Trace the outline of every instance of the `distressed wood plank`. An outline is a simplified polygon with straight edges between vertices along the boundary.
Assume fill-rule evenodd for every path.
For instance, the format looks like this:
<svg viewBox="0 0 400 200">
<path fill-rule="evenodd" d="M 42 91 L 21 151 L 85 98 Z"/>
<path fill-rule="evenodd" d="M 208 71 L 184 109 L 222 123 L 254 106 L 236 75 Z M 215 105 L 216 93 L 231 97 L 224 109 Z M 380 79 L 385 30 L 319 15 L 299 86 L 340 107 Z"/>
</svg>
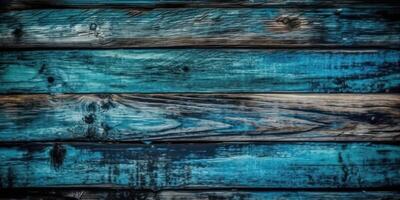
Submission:
<svg viewBox="0 0 400 200">
<path fill-rule="evenodd" d="M 0 52 L 0 93 L 169 93 L 194 92 L 198 93 L 213 92 L 342 92 L 348 93 L 398 92 L 400 84 L 400 51 L 394 50 L 275 50 L 250 49 L 139 49 L 135 50 L 92 50 L 14 51 Z"/>
<path fill-rule="evenodd" d="M 180 7 L 271 7 L 275 6 L 284 7 L 326 7 L 349 6 L 354 6 L 367 7 L 372 5 L 387 6 L 392 6 L 399 5 L 398 0 L 383 0 L 379 1 L 363 0 L 343 0 L 339 1 L 327 0 L 252 0 L 237 0 L 231 1 L 209 0 L 130 0 L 61 0 L 63 1 L 51 0 L 4 0 L 0 2 L 0 9 L 8 10 L 17 9 L 27 9 L 50 8 L 87 8 L 110 7 L 116 8 L 137 7 L 148 8 L 171 7 L 179 8 Z"/>
<path fill-rule="evenodd" d="M 318 46 L 371 47 L 398 48 L 400 39 L 400 28 L 398 7 L 386 7 L 372 6 L 368 8 L 347 8 L 349 7 L 311 9 L 299 8 L 255 8 L 251 9 L 219 8 L 198 8 L 194 9 L 186 8 L 171 8 L 143 10 L 135 9 L 40 9 L 4 12 L 0 12 L 0 46 L 4 48 L 108 48 L 141 47 L 216 46 L 301 47 Z"/>
<path fill-rule="evenodd" d="M 392 144 L 354 143 L 292 143 L 260 143 L 250 144 L 246 143 L 166 144 L 152 144 L 148 145 L 120 144 L 32 144 L 14 146 L 5 144 L 0 147 L 0 182 L 2 187 L 20 187 L 84 186 L 97 186 L 108 187 L 121 186 L 136 189 L 233 188 L 380 188 L 384 187 L 393 188 L 400 186 L 400 146 Z"/>
<path fill-rule="evenodd" d="M 400 131 L 400 95 L 353 95 L 271 94 L 169 94 L 134 95 L 125 94 L 117 95 L 97 95 L 0 95 L 0 142 L 43 141 L 186 141 L 355 141 L 399 141 Z"/>
<path fill-rule="evenodd" d="M 185 200 L 190 199 L 213 200 L 230 200 L 234 199 L 247 200 L 263 200 L 267 199 L 274 200 L 292 200 L 315 199 L 338 199 L 347 200 L 364 199 L 379 200 L 398 199 L 400 195 L 400 192 L 396 191 L 312 191 L 257 191 L 235 190 L 191 190 L 178 191 L 170 190 L 155 192 L 137 190 L 117 189 L 118 190 L 102 189 L 103 188 L 89 190 L 64 188 L 60 189 L 49 188 L 43 189 L 35 189 L 11 190 L 3 190 L 4 192 L 0 194 L 0 199 L 17 199 L 24 200 L 47 199 L 62 200 L 70 198 L 76 200 L 123 200 L 127 199 L 154 200 Z"/>
</svg>

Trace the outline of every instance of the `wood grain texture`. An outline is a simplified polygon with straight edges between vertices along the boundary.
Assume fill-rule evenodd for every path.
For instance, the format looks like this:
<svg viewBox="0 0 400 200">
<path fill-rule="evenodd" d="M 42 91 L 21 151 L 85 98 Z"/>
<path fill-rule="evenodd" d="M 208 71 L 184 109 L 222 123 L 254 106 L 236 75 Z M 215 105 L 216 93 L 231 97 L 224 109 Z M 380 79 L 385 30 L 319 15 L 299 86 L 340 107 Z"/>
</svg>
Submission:
<svg viewBox="0 0 400 200">
<path fill-rule="evenodd" d="M 300 8 L 188 8 L 134 9 L 40 9 L 4 12 L 0 12 L 0 46 L 4 48 L 113 48 L 136 47 L 172 47 L 195 46 L 231 46 L 288 47 L 332 46 L 349 47 L 371 47 L 398 48 L 400 39 L 400 17 L 397 11 L 399 7 L 386 7 L 372 6 L 367 8 L 350 8 L 346 7 L 330 8 L 314 8 L 310 9 Z"/>
<path fill-rule="evenodd" d="M 301 95 L 287 94 L 163 94 L 136 95 L 123 94 L 119 95 L 0 95 L 0 142 L 43 141 L 186 141 L 365 141 L 398 141 L 400 137 L 400 95 L 319 95 L 305 94 Z"/>
<path fill-rule="evenodd" d="M 400 146 L 392 144 L 356 143 L 278 143 L 236 143 L 170 144 L 147 144 L 140 145 L 124 144 L 31 144 L 14 146 L 5 144 L 0 147 L 0 178 L 1 187 L 19 188 L 23 187 L 82 186 L 110 187 L 119 186 L 134 189 L 142 189 L 239 188 L 389 188 L 398 188 L 400 184 Z"/>
<path fill-rule="evenodd" d="M 123 189 L 113 190 L 100 188 L 98 189 L 77 189 L 63 188 L 57 189 L 51 188 L 41 189 L 18 190 L 3 190 L 3 193 L 0 193 L 0 199 L 5 199 L 9 200 L 13 199 L 24 200 L 41 200 L 45 199 L 58 200 L 124 200 L 128 199 L 133 200 L 187 200 L 191 199 L 208 200 L 263 200 L 267 199 L 272 200 L 302 200 L 306 199 L 317 200 L 326 199 L 331 200 L 335 200 L 339 199 L 344 200 L 354 200 L 358 199 L 375 200 L 392 200 L 399 199 L 400 192 L 394 191 L 320 191 L 263 191 L 229 190 L 187 190 L 179 191 L 167 190 L 155 192 L 147 191 L 129 190 Z M 8 192 L 5 195 L 4 191 Z"/>
<path fill-rule="evenodd" d="M 135 50 L 100 50 L 8 51 L 0 53 L 0 93 L 134 93 L 229 92 L 342 92 L 349 93 L 396 92 L 400 91 L 400 51 L 394 50 L 279 50 L 245 49 L 137 49 Z"/>
<path fill-rule="evenodd" d="M 343 0 L 339 1 L 329 0 L 253 0 L 237 0 L 231 1 L 209 0 L 111 0 L 61 0 L 2 0 L 0 3 L 0 9 L 7 10 L 17 9 L 62 8 L 97 8 L 102 7 L 111 8 L 125 8 L 129 7 L 152 8 L 169 7 L 167 8 L 194 7 L 272 7 L 276 6 L 283 7 L 327 7 L 348 6 L 367 7 L 372 5 L 385 6 L 398 6 L 399 2 L 396 0 L 382 0 L 378 1 L 370 0 Z"/>
</svg>

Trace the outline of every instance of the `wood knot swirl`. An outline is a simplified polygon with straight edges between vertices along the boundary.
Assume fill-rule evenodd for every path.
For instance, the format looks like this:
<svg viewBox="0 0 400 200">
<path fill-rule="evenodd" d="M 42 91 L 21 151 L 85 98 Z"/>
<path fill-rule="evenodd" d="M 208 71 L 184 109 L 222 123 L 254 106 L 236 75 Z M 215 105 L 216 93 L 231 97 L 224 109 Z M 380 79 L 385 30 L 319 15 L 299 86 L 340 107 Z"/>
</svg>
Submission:
<svg viewBox="0 0 400 200">
<path fill-rule="evenodd" d="M 302 17 L 301 16 L 300 18 L 301 14 L 297 15 L 283 15 L 279 16 L 273 20 L 267 20 L 265 23 L 267 30 L 272 32 L 281 33 L 285 33 L 297 30 L 311 28 L 311 23 L 306 18 Z"/>
<path fill-rule="evenodd" d="M 300 27 L 302 23 L 299 17 L 293 16 L 281 16 L 276 19 L 276 22 L 281 23 L 285 25 L 290 29 L 300 28 L 298 27 Z"/>
</svg>

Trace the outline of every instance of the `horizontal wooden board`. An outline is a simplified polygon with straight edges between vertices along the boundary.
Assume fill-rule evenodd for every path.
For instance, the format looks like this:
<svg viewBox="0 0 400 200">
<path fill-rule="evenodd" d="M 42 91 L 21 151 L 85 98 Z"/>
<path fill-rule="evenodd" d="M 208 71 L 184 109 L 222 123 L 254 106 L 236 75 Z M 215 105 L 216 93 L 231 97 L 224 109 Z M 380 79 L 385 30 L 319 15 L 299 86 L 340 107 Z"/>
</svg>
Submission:
<svg viewBox="0 0 400 200">
<path fill-rule="evenodd" d="M 0 148 L 0 179 L 1 187 L 17 187 L 90 186 L 112 187 L 116 186 L 129 187 L 133 189 L 143 189 L 238 188 L 396 188 L 400 185 L 400 146 L 392 144 L 356 143 L 292 143 L 229 143 L 181 144 L 88 144 L 28 144 L 24 146 L 18 146 L 3 144 Z"/>
<path fill-rule="evenodd" d="M 133 141 L 141 142 L 156 141 L 400 141 L 400 95 L 323 95 L 261 94 L 197 94 L 107 95 L 0 95 L 0 142 L 57 141 Z"/>
<path fill-rule="evenodd" d="M 0 93 L 140 93 L 223 92 L 341 92 L 349 93 L 394 92 L 400 91 L 400 51 L 394 50 L 275 50 L 249 49 L 137 49 L 135 50 L 98 50 L 8 51 L 0 53 Z"/>
<path fill-rule="evenodd" d="M 4 48 L 112 48 L 137 47 L 220 46 L 299 47 L 321 46 L 370 47 L 398 48 L 400 39 L 400 18 L 397 11 L 399 7 L 387 7 L 371 6 L 366 8 L 351 8 L 345 7 L 327 8 L 193 8 L 129 9 L 40 9 L 4 12 L 0 12 L 0 46 Z"/>
<path fill-rule="evenodd" d="M 284 200 L 319 199 L 328 199 L 337 200 L 335 199 L 348 200 L 362 199 L 371 200 L 379 200 L 398 199 L 400 192 L 396 191 L 312 191 L 256 191 L 234 190 L 204 190 L 162 191 L 157 192 L 119 189 L 118 190 L 100 189 L 91 189 L 91 190 L 60 188 L 62 189 L 46 188 L 47 189 L 9 190 L 3 190 L 3 193 L 0 193 L 0 199 L 4 199 L 35 200 L 41 200 L 45 199 L 60 200 L 72 199 L 77 200 L 123 200 L 130 199 L 134 200 L 138 199 L 143 200 L 186 200 L 190 199 L 213 200 L 217 199 L 220 200 L 263 200 L 267 199 L 272 200 Z"/>
<path fill-rule="evenodd" d="M 364 0 L 343 0 L 339 1 L 329 0 L 265 0 L 237 0 L 231 1 L 209 0 L 133 0 L 64 0 L 60 1 L 54 0 L 5 0 L 0 2 L 0 9 L 10 10 L 11 9 L 27 9 L 50 8 L 83 8 L 110 7 L 118 8 L 135 7 L 151 8 L 164 7 L 240 7 L 271 7 L 275 6 L 284 7 L 308 7 L 306 6 L 315 7 L 326 7 L 349 6 L 356 6 L 367 7 L 372 5 L 387 6 L 394 6 L 399 4 L 397 0 L 382 0 L 378 1 Z"/>
</svg>

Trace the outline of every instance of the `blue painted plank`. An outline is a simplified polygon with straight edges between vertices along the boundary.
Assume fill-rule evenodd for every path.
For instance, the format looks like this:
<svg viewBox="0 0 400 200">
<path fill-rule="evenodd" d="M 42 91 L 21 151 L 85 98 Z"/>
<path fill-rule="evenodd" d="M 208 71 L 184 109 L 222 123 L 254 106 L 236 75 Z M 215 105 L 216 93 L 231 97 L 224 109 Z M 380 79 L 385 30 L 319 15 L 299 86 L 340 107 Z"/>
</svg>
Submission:
<svg viewBox="0 0 400 200">
<path fill-rule="evenodd" d="M 216 141 L 355 141 L 400 141 L 400 95 L 374 95 L 370 94 L 354 95 L 277 94 L 157 94 L 135 95 L 130 94 L 112 95 L 103 94 L 93 95 L 0 95 L 0 142 L 61 141 L 98 141 L 102 142 L 111 141 Z"/>
<path fill-rule="evenodd" d="M 303 7 L 308 6 L 313 7 L 324 7 L 349 6 L 356 6 L 367 7 L 372 5 L 387 6 L 393 6 L 398 5 L 398 1 L 394 0 L 367 1 L 343 0 L 339 1 L 327 0 L 237 0 L 231 1 L 209 0 L 61 0 L 63 1 L 55 0 L 31 0 L 27 1 L 21 0 L 4 0 L 0 2 L 0 8 L 5 9 L 26 9 L 49 8 L 55 7 L 56 8 L 75 8 L 112 7 L 116 7 L 120 8 L 135 7 L 153 8 L 162 7 L 271 7 L 275 6 L 290 7 Z"/>
<path fill-rule="evenodd" d="M 0 93 L 136 93 L 229 92 L 339 92 L 350 93 L 395 92 L 399 91 L 400 79 L 400 52 L 395 50 L 268 50 L 246 49 L 138 49 L 136 50 L 97 50 L 11 51 L 2 52 L 0 56 Z"/>
<path fill-rule="evenodd" d="M 36 188 L 32 189 L 3 189 L 3 193 L 0 193 L 0 198 L 9 199 L 29 200 L 36 199 L 63 199 L 86 200 L 123 200 L 130 199 L 134 200 L 138 199 L 143 200 L 186 200 L 190 199 L 213 200 L 266 200 L 264 199 L 273 200 L 300 200 L 309 199 L 316 200 L 321 198 L 331 200 L 356 200 L 360 199 L 369 200 L 379 200 L 398 199 L 400 192 L 396 191 L 322 191 L 289 191 L 269 190 L 265 191 L 259 190 L 223 190 L 174 190 L 152 191 L 147 191 L 124 189 L 92 188 L 91 189 L 55 188 Z"/>
<path fill-rule="evenodd" d="M 235 143 L 181 144 L 150 144 L 146 145 L 120 144 L 43 144 L 10 145 L 4 144 L 0 147 L 0 179 L 1 187 L 31 187 L 76 186 L 129 187 L 133 189 L 222 188 L 348 188 L 398 188 L 400 184 L 400 146 L 392 144 L 354 143 L 295 143 Z"/>
<path fill-rule="evenodd" d="M 135 47 L 166 47 L 189 46 L 236 46 L 281 47 L 338 47 L 389 47 L 398 48 L 400 40 L 400 19 L 396 11 L 396 7 L 386 7 L 373 6 L 366 8 L 349 8 L 345 7 L 331 8 L 292 9 L 286 8 L 178 8 L 169 8 L 144 10 L 130 9 L 40 9 L 0 12 L 0 45 L 4 48 L 112 48 Z"/>
</svg>

